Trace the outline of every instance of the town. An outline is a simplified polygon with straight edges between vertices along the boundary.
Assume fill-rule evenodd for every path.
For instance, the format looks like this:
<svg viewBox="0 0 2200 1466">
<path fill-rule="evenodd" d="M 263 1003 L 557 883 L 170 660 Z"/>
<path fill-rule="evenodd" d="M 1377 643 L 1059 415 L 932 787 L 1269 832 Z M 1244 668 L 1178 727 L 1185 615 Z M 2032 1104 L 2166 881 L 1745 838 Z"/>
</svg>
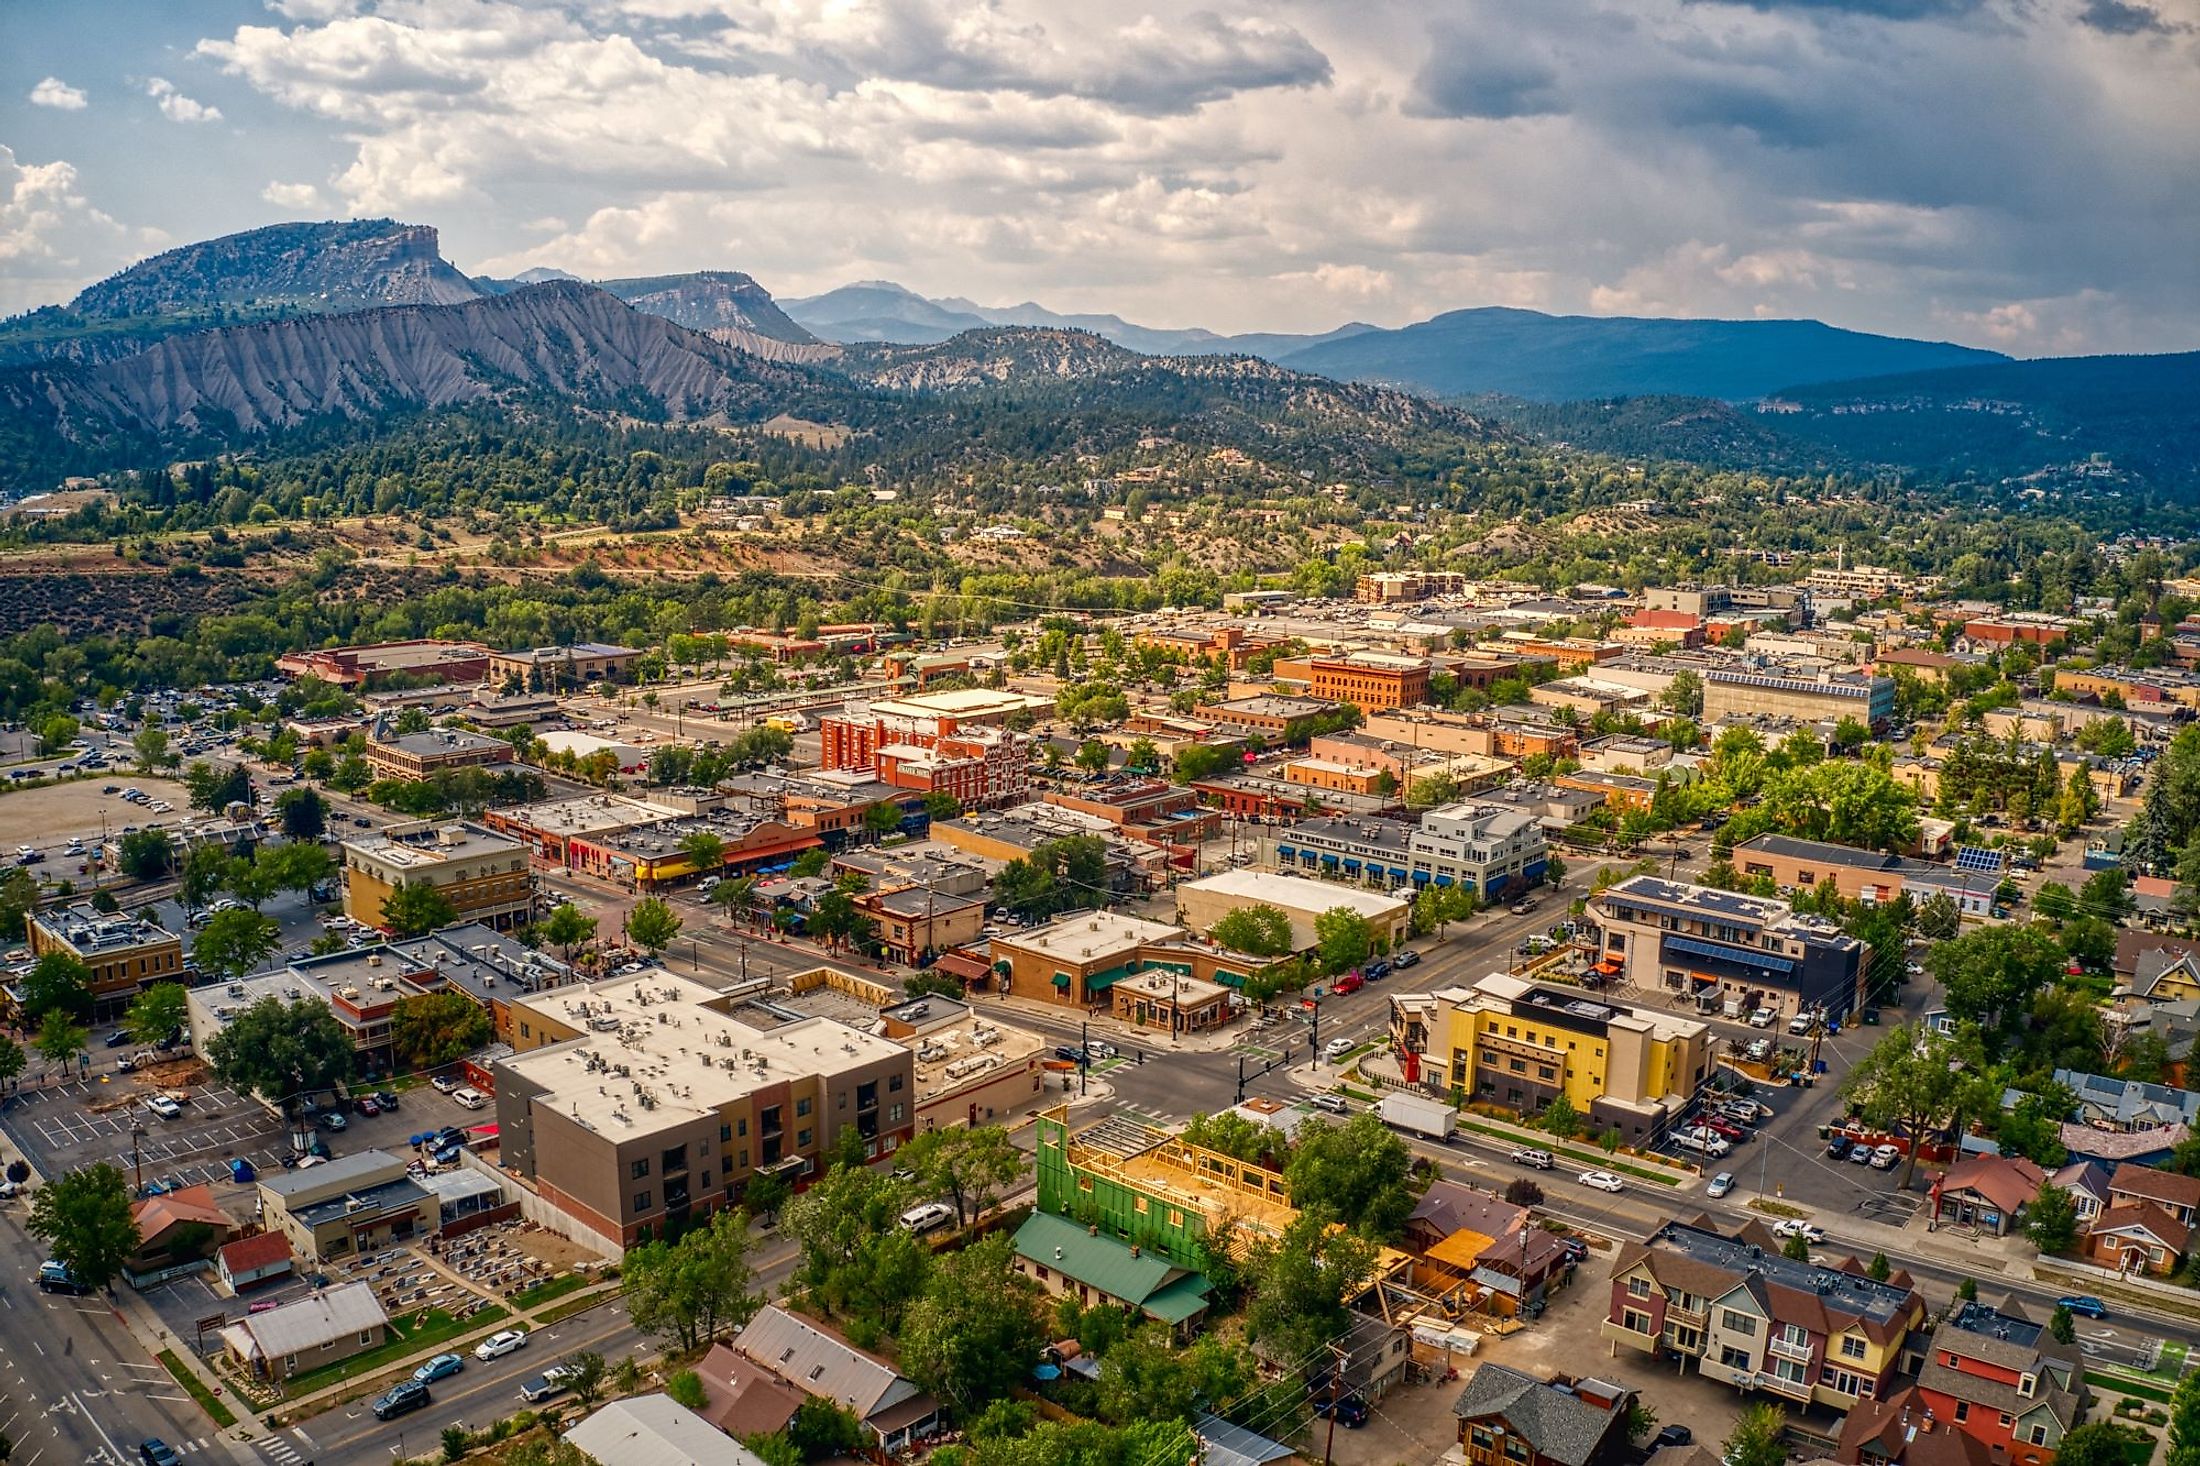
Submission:
<svg viewBox="0 0 2200 1466">
<path fill-rule="evenodd" d="M 0 816 L 10 940 L 0 1074 L 19 1371 L 47 1418 L 8 1427 L 19 1451 L 334 1464 L 449 1459 L 544 1435 L 603 1461 L 1036 1460 L 1726 1466 L 2050 1466 L 2137 1461 L 2200 1423 L 2182 1366 L 2200 1331 L 2200 1095 L 2181 1087 L 2200 1023 L 2200 583 L 2146 574 L 2054 615 L 1953 595 L 1941 581 L 1829 557 L 1716 584 L 1548 585 L 1372 565 L 1328 597 L 1278 585 L 1226 593 L 1213 608 L 1032 616 L 932 638 L 895 619 L 518 646 L 446 636 L 292 650 L 258 679 L 97 695 L 14 728 Z"/>
</svg>

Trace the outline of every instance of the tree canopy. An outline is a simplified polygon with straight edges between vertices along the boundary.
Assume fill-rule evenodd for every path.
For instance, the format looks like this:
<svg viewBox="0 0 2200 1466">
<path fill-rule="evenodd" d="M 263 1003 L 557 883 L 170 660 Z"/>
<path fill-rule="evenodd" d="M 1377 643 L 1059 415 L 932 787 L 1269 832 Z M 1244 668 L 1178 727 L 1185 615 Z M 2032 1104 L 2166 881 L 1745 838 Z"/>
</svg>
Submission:
<svg viewBox="0 0 2200 1466">
<path fill-rule="evenodd" d="M 66 1265 L 78 1282 L 101 1289 L 111 1283 L 140 1245 L 140 1233 L 133 1217 L 127 1177 L 114 1164 L 100 1163 L 57 1175 L 34 1193 L 26 1230 L 47 1243 L 52 1258 Z"/>
<path fill-rule="evenodd" d="M 351 1036 L 324 999 L 310 998 L 291 1004 L 271 994 L 236 1014 L 208 1044 L 206 1058 L 222 1081 L 238 1091 L 250 1091 L 290 1112 L 305 1094 L 330 1090 L 351 1075 L 355 1052 Z"/>
</svg>

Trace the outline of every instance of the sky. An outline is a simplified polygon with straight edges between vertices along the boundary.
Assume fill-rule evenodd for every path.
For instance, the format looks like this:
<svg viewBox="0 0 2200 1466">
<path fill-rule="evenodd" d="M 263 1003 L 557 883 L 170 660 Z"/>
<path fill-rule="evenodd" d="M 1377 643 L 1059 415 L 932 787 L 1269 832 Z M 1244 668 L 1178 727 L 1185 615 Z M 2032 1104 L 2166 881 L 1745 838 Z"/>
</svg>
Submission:
<svg viewBox="0 0 2200 1466">
<path fill-rule="evenodd" d="M 283 220 L 387 216 L 440 229 L 444 255 L 465 272 L 505 275 L 544 265 L 593 278 L 711 268 L 747 271 L 781 298 L 886 278 L 928 295 L 1116 313 L 1147 326 L 1312 332 L 1357 319 L 1390 326 L 1483 304 L 1597 315 L 1796 317 L 2038 355 L 2200 348 L 2200 0 L 1221 0 L 901 0 L 83 0 L 7 7 L 0 48 L 0 314 L 51 302 L 160 248 Z"/>
</svg>

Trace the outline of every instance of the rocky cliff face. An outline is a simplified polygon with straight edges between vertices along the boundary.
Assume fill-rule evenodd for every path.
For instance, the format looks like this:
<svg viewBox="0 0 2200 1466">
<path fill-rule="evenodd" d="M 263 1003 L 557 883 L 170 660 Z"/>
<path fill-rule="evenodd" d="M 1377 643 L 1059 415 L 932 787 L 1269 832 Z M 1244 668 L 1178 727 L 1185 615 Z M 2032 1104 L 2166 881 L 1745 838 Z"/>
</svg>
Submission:
<svg viewBox="0 0 2200 1466">
<path fill-rule="evenodd" d="M 359 419 L 394 410 L 466 403 L 501 394 L 543 393 L 581 405 L 660 413 L 674 419 L 766 417 L 813 380 L 661 319 L 631 309 L 602 290 L 559 281 L 451 306 L 402 307 L 280 320 L 170 338 L 126 359 L 88 368 L 43 367 L 0 376 L 0 402 L 18 415 L 80 440 L 149 435 L 164 440 L 253 436 L 325 417 Z"/>
<path fill-rule="evenodd" d="M 736 330 L 769 340 L 799 345 L 816 345 L 819 339 L 788 317 L 762 287 L 744 273 L 727 271 L 707 271 L 676 275 L 603 281 L 599 287 L 639 310 L 700 331 Z"/>
<path fill-rule="evenodd" d="M 908 346 L 869 344 L 848 347 L 842 366 L 852 377 L 890 391 L 951 392 L 1038 382 L 1088 379 L 1123 370 L 1144 359 L 1089 332 L 1055 329 L 992 328 L 965 332 L 939 344 Z"/>
<path fill-rule="evenodd" d="M 434 228 L 382 220 L 277 225 L 192 244 L 152 257 L 82 291 L 68 309 L 86 320 L 110 320 L 232 305 L 293 301 L 312 310 L 339 311 L 403 304 L 452 304 L 476 298 L 483 292 L 439 255 L 439 236 Z"/>
</svg>

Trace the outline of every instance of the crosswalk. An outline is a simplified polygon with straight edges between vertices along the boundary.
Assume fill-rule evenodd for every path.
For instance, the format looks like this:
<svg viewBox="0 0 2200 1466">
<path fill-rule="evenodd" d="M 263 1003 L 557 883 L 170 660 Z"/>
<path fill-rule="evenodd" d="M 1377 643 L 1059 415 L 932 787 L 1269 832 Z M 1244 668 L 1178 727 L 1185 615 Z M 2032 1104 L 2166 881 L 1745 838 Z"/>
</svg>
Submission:
<svg viewBox="0 0 2200 1466">
<path fill-rule="evenodd" d="M 294 1429 L 287 1435 L 274 1435 L 257 1443 L 258 1451 L 277 1466 L 298 1466 L 307 1460 L 307 1454 L 313 1450 L 313 1443 L 302 1429 Z"/>
</svg>

